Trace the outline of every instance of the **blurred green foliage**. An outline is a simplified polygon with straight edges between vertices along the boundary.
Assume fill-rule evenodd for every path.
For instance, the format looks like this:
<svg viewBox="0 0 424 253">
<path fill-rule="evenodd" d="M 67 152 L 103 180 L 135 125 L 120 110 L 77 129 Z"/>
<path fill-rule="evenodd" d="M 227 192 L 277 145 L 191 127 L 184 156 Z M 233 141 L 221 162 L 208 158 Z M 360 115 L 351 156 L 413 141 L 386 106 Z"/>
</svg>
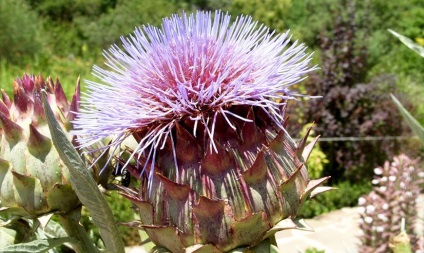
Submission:
<svg viewBox="0 0 424 253">
<path fill-rule="evenodd" d="M 120 39 L 120 36 L 126 36 L 130 33 L 133 32 L 135 27 L 139 27 L 145 24 L 149 24 L 157 26 L 161 24 L 161 18 L 170 16 L 172 14 L 181 12 L 179 9 L 177 4 L 171 1 L 165 0 L 149 1 L 151 0 L 140 0 L 138 1 L 118 1 L 115 7 L 109 11 L 101 14 L 100 16 L 83 15 L 75 19 L 75 23 L 80 30 L 82 38 L 84 38 L 87 46 L 91 49 L 97 49 L 100 53 L 100 49 L 106 49 L 112 44 L 118 43 Z"/>
<path fill-rule="evenodd" d="M 33 10 L 32 11 L 26 2 L 22 0 L 2 0 L 0 3 L 0 59 L 13 63 L 18 63 L 22 57 L 31 57 L 41 52 L 42 46 L 42 38 L 40 33 L 41 25 L 41 21 Z"/>
<path fill-rule="evenodd" d="M 31 58 L 50 59 L 53 55 L 53 59 L 40 63 L 40 69 L 50 69 L 60 61 L 72 62 L 72 58 L 80 58 L 83 62 L 102 64 L 102 50 L 115 43 L 119 44 L 120 36 L 125 36 L 132 32 L 136 26 L 147 24 L 159 25 L 162 18 L 174 13 L 190 12 L 196 9 L 216 10 L 221 9 L 228 12 L 234 16 L 239 14 L 252 15 L 254 19 L 281 33 L 290 28 L 295 38 L 307 44 L 311 51 L 315 50 L 314 62 L 318 63 L 321 57 L 319 35 L 330 30 L 334 13 L 341 8 L 345 8 L 350 1 L 342 0 L 184 0 L 159 0 L 155 1 L 145 0 L 29 0 L 2 0 L 0 4 L 0 58 L 8 63 L 3 71 L 12 73 L 13 77 L 22 73 L 15 73 L 17 68 L 23 71 L 41 71 L 31 65 Z M 366 23 L 361 31 L 369 33 L 366 40 L 369 70 L 368 79 L 383 73 L 393 73 L 400 76 L 407 76 L 414 83 L 423 78 L 424 64 L 420 64 L 419 57 L 409 54 L 405 48 L 398 46 L 398 42 L 386 32 L 389 27 L 415 40 L 424 38 L 424 12 L 424 2 L 419 0 L 404 0 L 396 1 L 374 0 L 372 1 L 357 1 L 357 15 L 368 19 L 359 19 Z M 84 75 L 90 71 L 81 71 L 76 63 L 76 71 L 53 70 L 60 76 L 78 73 Z M 406 84 L 401 81 L 399 85 L 406 88 Z M 424 107 L 418 114 L 424 115 Z M 1 82 L 7 77 L 1 77 Z"/>
<path fill-rule="evenodd" d="M 257 20 L 263 23 L 270 28 L 274 29 L 278 32 L 283 32 L 287 30 L 286 19 L 282 17 L 287 17 L 290 12 L 291 8 L 292 0 L 265 0 L 267 1 L 259 0 L 233 0 L 228 7 L 228 11 L 234 16 L 243 15 L 248 15 L 252 16 L 254 20 Z"/>
</svg>

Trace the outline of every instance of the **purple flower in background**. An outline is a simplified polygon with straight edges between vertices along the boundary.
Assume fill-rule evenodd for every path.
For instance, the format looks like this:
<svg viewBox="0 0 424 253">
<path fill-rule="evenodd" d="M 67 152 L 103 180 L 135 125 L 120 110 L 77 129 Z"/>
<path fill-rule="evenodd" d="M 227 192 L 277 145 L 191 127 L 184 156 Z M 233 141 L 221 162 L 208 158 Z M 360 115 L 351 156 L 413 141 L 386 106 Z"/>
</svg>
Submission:
<svg viewBox="0 0 424 253">
<path fill-rule="evenodd" d="M 236 129 L 235 120 L 250 121 L 242 115 L 238 115 L 230 108 L 240 105 L 262 108 L 276 126 L 283 130 L 283 119 L 284 106 L 287 99 L 293 99 L 296 94 L 289 90 L 290 86 L 301 81 L 305 74 L 315 69 L 308 67 L 310 56 L 305 53 L 306 46 L 290 43 L 289 33 L 276 35 L 263 25 L 259 25 L 247 16 L 237 17 L 233 23 L 230 16 L 219 11 L 214 13 L 199 11 L 194 14 L 174 15 L 170 18 L 165 18 L 160 28 L 148 25 L 136 29 L 134 33 L 127 38 L 122 37 L 122 48 L 115 45 L 105 52 L 107 69 L 94 66 L 94 75 L 101 79 L 100 83 L 88 81 L 87 93 L 82 103 L 83 107 L 74 123 L 75 129 L 74 133 L 80 136 L 79 140 L 82 147 L 87 147 L 107 137 L 113 137 L 113 141 L 107 147 L 117 148 L 128 136 L 138 134 L 138 144 L 132 155 L 143 154 L 150 163 L 146 162 L 144 166 L 150 166 L 152 174 L 157 150 L 162 148 L 168 140 L 174 143 L 172 132 L 177 123 L 189 120 L 194 125 L 191 129 L 194 136 L 198 135 L 198 127 L 202 125 L 202 135 L 211 152 L 217 152 L 214 137 L 217 116 L 222 116 L 230 128 Z"/>
</svg>

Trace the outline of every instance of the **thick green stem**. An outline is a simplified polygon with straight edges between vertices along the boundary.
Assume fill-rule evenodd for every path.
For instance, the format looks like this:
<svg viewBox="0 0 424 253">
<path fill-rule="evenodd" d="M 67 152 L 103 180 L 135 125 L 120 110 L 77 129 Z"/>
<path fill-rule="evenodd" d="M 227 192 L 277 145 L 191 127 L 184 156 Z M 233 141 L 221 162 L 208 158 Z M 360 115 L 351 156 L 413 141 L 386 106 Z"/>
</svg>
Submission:
<svg viewBox="0 0 424 253">
<path fill-rule="evenodd" d="M 67 213 L 63 213 L 59 215 L 63 227 L 68 235 L 69 236 L 77 240 L 79 242 L 72 244 L 74 249 L 77 253 L 96 252 L 100 252 L 94 245 L 91 239 L 88 234 L 84 228 L 80 223 L 81 213 L 81 206 Z"/>
</svg>

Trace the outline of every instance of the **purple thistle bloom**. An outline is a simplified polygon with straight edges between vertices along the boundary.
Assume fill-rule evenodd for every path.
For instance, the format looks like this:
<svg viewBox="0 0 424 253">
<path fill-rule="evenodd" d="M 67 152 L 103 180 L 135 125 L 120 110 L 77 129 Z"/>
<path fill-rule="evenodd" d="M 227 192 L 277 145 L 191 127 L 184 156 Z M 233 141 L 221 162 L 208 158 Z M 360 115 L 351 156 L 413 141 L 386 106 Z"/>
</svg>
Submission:
<svg viewBox="0 0 424 253">
<path fill-rule="evenodd" d="M 107 147 L 118 148 L 127 137 L 138 133 L 141 140 L 132 155 L 145 156 L 151 167 L 150 172 L 152 176 L 156 151 L 164 147 L 167 141 L 174 142 L 171 132 L 178 122 L 189 120 L 193 122 L 193 134 L 196 138 L 196 130 L 199 124 L 203 125 L 205 142 L 211 151 L 217 152 L 213 136 L 218 115 L 222 115 L 229 127 L 236 129 L 235 120 L 250 121 L 230 111 L 231 106 L 244 105 L 262 108 L 279 128 L 283 130 L 283 108 L 287 99 L 294 99 L 296 95 L 289 90 L 290 86 L 301 81 L 306 73 L 316 69 L 308 67 L 310 56 L 305 53 L 306 47 L 295 42 L 290 44 L 289 32 L 276 35 L 265 26 L 259 25 L 248 16 L 238 16 L 233 24 L 229 15 L 217 11 L 214 16 L 211 12 L 198 11 L 194 14 L 175 15 L 164 19 L 161 28 L 148 25 L 136 29 L 134 33 L 127 38 L 122 37 L 123 49 L 115 45 L 105 52 L 107 69 L 94 66 L 94 74 L 101 79 L 101 83 L 88 81 L 88 93 L 82 103 L 83 107 L 74 123 L 75 130 L 73 133 L 79 135 L 80 146 L 85 148 L 107 137 L 113 137 L 113 141 Z"/>
</svg>

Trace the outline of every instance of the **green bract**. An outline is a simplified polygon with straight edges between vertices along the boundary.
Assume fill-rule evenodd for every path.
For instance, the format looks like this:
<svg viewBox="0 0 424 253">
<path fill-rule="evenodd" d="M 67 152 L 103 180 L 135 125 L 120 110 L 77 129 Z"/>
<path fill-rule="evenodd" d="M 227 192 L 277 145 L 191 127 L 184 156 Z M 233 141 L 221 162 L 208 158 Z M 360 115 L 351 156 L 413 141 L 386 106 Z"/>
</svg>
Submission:
<svg viewBox="0 0 424 253">
<path fill-rule="evenodd" d="M 78 198 L 74 192 L 69 181 L 69 174 L 67 168 L 62 162 L 55 148 L 52 144 L 51 137 L 42 105 L 41 94 L 42 90 L 46 90 L 48 101 L 62 127 L 68 132 L 71 128 L 71 121 L 74 117 L 73 111 L 77 111 L 79 102 L 79 81 L 71 104 L 68 102 L 58 79 L 54 84 L 50 77 L 45 81 L 41 75 L 36 77 L 26 75 L 21 79 L 17 79 L 14 83 L 14 100 L 13 102 L 2 89 L 2 100 L 0 104 L 1 139 L 0 144 L 0 200 L 2 209 L 15 214 L 30 218 L 34 218 L 53 211 L 69 211 L 79 204 Z M 71 134 L 67 138 L 72 139 Z"/>
</svg>

